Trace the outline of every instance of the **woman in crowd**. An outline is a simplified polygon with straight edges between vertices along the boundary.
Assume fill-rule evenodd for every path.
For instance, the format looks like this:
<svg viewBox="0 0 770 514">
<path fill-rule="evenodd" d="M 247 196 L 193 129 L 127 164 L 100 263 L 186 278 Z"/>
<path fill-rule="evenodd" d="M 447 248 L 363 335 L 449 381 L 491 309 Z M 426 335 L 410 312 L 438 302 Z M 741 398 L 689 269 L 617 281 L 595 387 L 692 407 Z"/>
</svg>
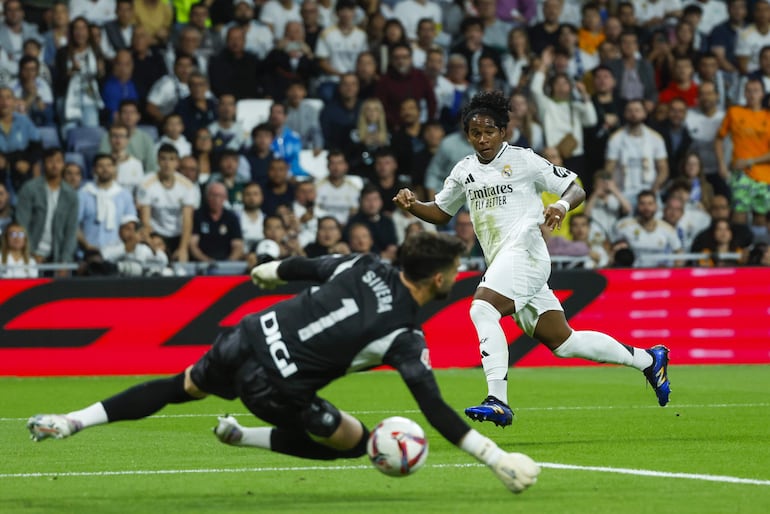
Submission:
<svg viewBox="0 0 770 514">
<path fill-rule="evenodd" d="M 203 127 L 197 130 L 193 143 L 193 150 L 192 154 L 198 162 L 199 172 L 199 183 L 206 183 L 214 170 L 213 167 L 214 164 L 212 155 L 213 149 L 213 143 L 211 134 L 208 128 Z"/>
<path fill-rule="evenodd" d="M 529 79 L 529 75 L 532 57 L 528 35 L 525 27 L 518 27 L 511 30 L 508 37 L 508 46 L 509 52 L 502 56 L 501 64 L 511 89 L 515 89 L 519 87 L 525 86 Z"/>
<path fill-rule="evenodd" d="M 5 278 L 34 278 L 38 276 L 38 272 L 36 266 L 36 262 L 30 255 L 29 246 L 29 242 L 25 228 L 18 223 L 12 222 L 6 228 L 2 234 L 2 240 L 0 246 L 0 277 Z"/>
<path fill-rule="evenodd" d="M 690 188 L 689 201 L 708 213 L 714 194 L 712 185 L 706 180 L 701 159 L 699 155 L 694 152 L 690 152 L 684 158 L 680 164 L 680 174 L 681 180 L 686 181 Z"/>
<path fill-rule="evenodd" d="M 746 261 L 746 256 L 743 249 L 737 245 L 734 240 L 729 221 L 725 220 L 715 220 L 711 225 L 710 229 L 713 239 L 713 244 L 703 250 L 705 256 L 699 261 L 699 265 L 703 267 L 730 267 L 742 264 Z M 723 256 L 728 253 L 735 253 L 739 255 L 738 258 Z"/>
<path fill-rule="evenodd" d="M 342 226 L 336 218 L 332 216 L 323 216 L 318 221 L 317 235 L 315 241 L 305 246 L 304 250 L 307 257 L 315 257 L 332 254 L 350 254 L 350 249 L 347 244 L 342 239 Z"/>
<path fill-rule="evenodd" d="M 70 129 L 78 126 L 89 127 L 97 127 L 100 123 L 100 110 L 104 108 L 98 81 L 105 76 L 105 62 L 97 43 L 93 40 L 87 19 L 79 17 L 70 22 L 68 44 L 57 51 L 56 58 L 54 91 L 57 97 L 60 119 L 64 120 L 62 134 L 64 138 Z"/>
<path fill-rule="evenodd" d="M 369 98 L 363 102 L 359 112 L 356 128 L 351 133 L 351 140 L 355 143 L 349 154 L 350 168 L 353 174 L 368 177 L 373 176 L 374 155 L 377 150 L 390 144 L 390 135 L 387 129 L 384 107 L 381 101 L 376 98 Z"/>
</svg>

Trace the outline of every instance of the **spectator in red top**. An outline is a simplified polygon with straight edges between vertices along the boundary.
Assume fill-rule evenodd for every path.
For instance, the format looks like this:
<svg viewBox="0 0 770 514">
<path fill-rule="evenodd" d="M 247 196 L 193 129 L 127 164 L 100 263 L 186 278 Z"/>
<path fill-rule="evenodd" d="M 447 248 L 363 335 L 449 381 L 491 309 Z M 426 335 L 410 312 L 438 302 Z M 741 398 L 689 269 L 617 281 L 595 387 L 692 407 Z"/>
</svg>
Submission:
<svg viewBox="0 0 770 514">
<path fill-rule="evenodd" d="M 375 90 L 375 96 L 381 100 L 385 109 L 387 122 L 390 130 L 395 131 L 399 126 L 399 115 L 401 103 L 408 98 L 415 98 L 420 105 L 424 104 L 427 108 L 427 118 L 434 119 L 436 112 L 436 99 L 432 85 L 423 71 L 414 68 L 412 64 L 412 51 L 408 44 L 396 44 L 390 50 L 390 66 L 388 71 L 379 81 Z"/>
<path fill-rule="evenodd" d="M 659 102 L 664 103 L 668 103 L 675 98 L 682 98 L 689 108 L 696 107 L 698 102 L 698 86 L 693 79 L 694 75 L 694 66 L 692 61 L 689 57 L 683 56 L 678 56 L 675 61 L 673 73 L 673 79 L 666 88 L 661 91 L 659 95 Z"/>
</svg>

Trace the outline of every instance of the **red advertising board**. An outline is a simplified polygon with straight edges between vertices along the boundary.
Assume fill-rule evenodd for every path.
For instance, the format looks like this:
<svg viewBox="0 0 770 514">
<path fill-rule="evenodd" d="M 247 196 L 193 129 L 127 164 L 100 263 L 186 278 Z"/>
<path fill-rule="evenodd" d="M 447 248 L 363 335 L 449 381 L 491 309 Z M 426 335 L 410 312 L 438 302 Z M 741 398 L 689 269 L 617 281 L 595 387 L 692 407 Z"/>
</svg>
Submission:
<svg viewBox="0 0 770 514">
<path fill-rule="evenodd" d="M 244 276 L 167 279 L 0 280 L 0 375 L 11 376 L 175 373 L 194 361 L 205 351 L 221 328 L 234 325 L 243 315 L 263 309 L 303 288 L 299 283 L 267 294 L 253 287 Z M 697 269 L 613 270 L 553 273 L 551 282 L 574 329 L 605 331 L 626 344 L 645 347 L 663 343 L 672 349 L 672 361 L 678 364 L 770 363 L 770 269 L 745 268 Z M 460 277 L 450 300 L 428 305 L 424 312 L 424 328 L 434 368 L 479 366 L 480 362 L 475 332 L 467 313 L 479 275 L 469 274 Z M 585 365 L 587 361 L 555 358 L 548 350 L 521 333 L 510 318 L 502 321 L 511 346 L 511 364 L 519 366 Z"/>
</svg>

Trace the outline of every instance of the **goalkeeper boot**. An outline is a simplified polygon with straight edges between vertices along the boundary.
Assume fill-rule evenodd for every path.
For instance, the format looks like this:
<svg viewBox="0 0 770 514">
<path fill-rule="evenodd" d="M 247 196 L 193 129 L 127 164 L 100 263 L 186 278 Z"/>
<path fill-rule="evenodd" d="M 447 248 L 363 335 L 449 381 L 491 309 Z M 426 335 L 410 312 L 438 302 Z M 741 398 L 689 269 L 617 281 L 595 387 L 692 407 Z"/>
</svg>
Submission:
<svg viewBox="0 0 770 514">
<path fill-rule="evenodd" d="M 511 408 L 505 403 L 495 397 L 490 395 L 483 401 L 481 405 L 469 407 L 465 409 L 466 416 L 476 421 L 491 421 L 497 426 L 505 427 L 511 424 L 513 419 L 514 414 Z"/>
<path fill-rule="evenodd" d="M 237 445 L 241 440 L 243 436 L 242 428 L 234 417 L 228 414 L 223 417 L 218 417 L 218 424 L 213 430 L 217 438 L 223 443 L 231 445 Z"/>
<path fill-rule="evenodd" d="M 669 349 L 662 345 L 657 345 L 645 351 L 653 357 L 653 364 L 644 370 L 644 374 L 648 381 L 654 389 L 660 406 L 664 406 L 669 402 L 670 388 L 670 382 L 668 378 L 667 371 L 669 360 Z"/>
<path fill-rule="evenodd" d="M 26 426 L 30 432 L 32 440 L 37 442 L 47 438 L 62 439 L 70 436 L 78 432 L 83 427 L 80 423 L 63 415 L 53 414 L 40 414 L 29 418 Z"/>
</svg>

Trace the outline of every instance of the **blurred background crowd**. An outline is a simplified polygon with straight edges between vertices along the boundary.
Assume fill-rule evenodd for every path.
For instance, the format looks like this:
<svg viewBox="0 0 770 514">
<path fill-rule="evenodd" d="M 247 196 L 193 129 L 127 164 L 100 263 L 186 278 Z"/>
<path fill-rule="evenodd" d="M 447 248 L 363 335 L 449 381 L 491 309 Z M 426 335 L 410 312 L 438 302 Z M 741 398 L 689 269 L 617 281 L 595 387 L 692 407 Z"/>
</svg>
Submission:
<svg viewBox="0 0 770 514">
<path fill-rule="evenodd" d="M 391 199 L 400 187 L 411 187 L 422 200 L 432 200 L 457 161 L 473 152 L 461 129 L 461 109 L 479 91 L 502 90 L 510 99 L 509 143 L 528 148 L 576 172 L 589 196 L 585 204 L 571 213 L 560 230 L 544 233 L 555 264 L 564 267 L 609 267 L 770 265 L 768 243 L 770 193 L 770 4 L 767 0 L 303 0 L 7 0 L 0 2 L 0 277 L 91 274 L 127 275 L 243 271 L 259 261 L 289 256 L 372 251 L 392 261 L 407 234 L 436 228 L 394 208 Z M 484 266 L 468 213 L 461 211 L 447 228 L 467 243 L 468 266 Z"/>
</svg>

